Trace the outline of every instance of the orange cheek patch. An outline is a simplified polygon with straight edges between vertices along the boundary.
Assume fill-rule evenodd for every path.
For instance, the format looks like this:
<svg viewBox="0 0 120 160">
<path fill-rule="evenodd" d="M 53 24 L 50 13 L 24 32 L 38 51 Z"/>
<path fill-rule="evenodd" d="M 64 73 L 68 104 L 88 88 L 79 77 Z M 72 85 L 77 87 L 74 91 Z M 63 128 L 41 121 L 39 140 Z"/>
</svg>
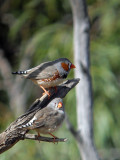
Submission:
<svg viewBox="0 0 120 160">
<path fill-rule="evenodd" d="M 70 70 L 69 69 L 68 64 L 64 63 L 61 63 L 62 68 L 66 71 Z"/>
<path fill-rule="evenodd" d="M 57 107 L 60 108 L 62 108 L 62 102 L 59 102 Z"/>
</svg>

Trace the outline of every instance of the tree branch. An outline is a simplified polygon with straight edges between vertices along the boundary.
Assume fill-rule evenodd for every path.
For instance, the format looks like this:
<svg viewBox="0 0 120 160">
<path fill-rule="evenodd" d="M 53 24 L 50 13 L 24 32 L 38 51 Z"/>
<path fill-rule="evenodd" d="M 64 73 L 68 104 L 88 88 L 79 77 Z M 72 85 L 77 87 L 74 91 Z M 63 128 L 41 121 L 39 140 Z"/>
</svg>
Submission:
<svg viewBox="0 0 120 160">
<path fill-rule="evenodd" d="M 24 114 L 17 118 L 14 122 L 10 124 L 6 130 L 0 134 L 0 154 L 9 149 L 14 145 L 20 140 L 28 139 L 28 138 L 37 140 L 33 134 L 32 136 L 26 133 L 29 131 L 22 128 L 21 128 L 16 127 L 27 123 L 34 115 L 37 111 L 47 106 L 47 104 L 55 98 L 57 97 L 64 98 L 69 91 L 79 83 L 79 79 L 71 79 L 73 80 L 68 80 L 64 83 L 57 87 L 57 93 L 55 93 L 54 89 L 51 89 L 51 95 L 49 99 L 47 95 L 45 95 L 35 101 L 30 107 L 25 114 Z M 45 141 L 48 142 L 52 141 L 53 143 L 53 139 L 51 138 L 40 138 L 39 136 L 39 140 Z M 65 139 L 56 139 L 55 142 L 64 142 L 67 140 Z"/>
<path fill-rule="evenodd" d="M 38 141 L 50 142 L 54 143 L 55 142 L 66 142 L 67 140 L 67 138 L 57 138 L 53 139 L 55 138 L 45 137 L 40 136 L 38 137 L 37 135 L 31 134 L 26 134 L 24 137 L 24 139 L 39 140 Z"/>
</svg>

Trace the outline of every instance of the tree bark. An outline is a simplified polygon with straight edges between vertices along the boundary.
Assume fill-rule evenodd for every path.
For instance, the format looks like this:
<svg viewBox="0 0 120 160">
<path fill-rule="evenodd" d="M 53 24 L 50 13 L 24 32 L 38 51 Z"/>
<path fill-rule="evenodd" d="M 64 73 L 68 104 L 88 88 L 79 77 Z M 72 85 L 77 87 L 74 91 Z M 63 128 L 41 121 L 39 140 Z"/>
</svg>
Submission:
<svg viewBox="0 0 120 160">
<path fill-rule="evenodd" d="M 71 80 L 68 80 L 64 83 L 57 87 L 57 92 L 56 94 L 54 89 L 51 89 L 51 95 L 49 99 L 47 95 L 42 96 L 39 100 L 38 98 L 23 115 L 19 117 L 13 122 L 12 122 L 6 130 L 0 134 L 0 153 L 2 153 L 7 150 L 9 149 L 17 143 L 18 141 L 26 139 L 38 140 L 40 141 L 53 142 L 53 140 L 52 138 L 44 137 L 36 137 L 36 135 L 27 134 L 28 130 L 26 128 L 26 130 L 22 128 L 16 127 L 27 123 L 28 123 L 33 116 L 34 116 L 36 112 L 43 108 L 47 106 L 48 103 L 50 103 L 50 101 L 57 97 L 64 98 L 69 91 L 79 83 L 79 79 L 75 79 Z M 64 142 L 67 140 L 65 139 L 55 139 L 55 142 Z"/>
<path fill-rule="evenodd" d="M 92 93 L 92 89 L 90 71 L 89 72 L 90 67 L 89 40 L 89 31 L 90 27 L 87 9 L 86 1 L 84 0 L 70 0 L 71 2 L 72 10 L 73 14 L 74 32 L 74 59 L 77 70 L 76 68 L 75 73 L 75 77 L 80 77 L 81 81 L 78 86 L 77 84 L 76 90 L 77 106 L 77 126 L 78 124 L 77 140 L 78 146 L 83 160 L 98 160 L 99 158 L 96 150 L 94 145 L 93 136 L 93 110 Z"/>
</svg>

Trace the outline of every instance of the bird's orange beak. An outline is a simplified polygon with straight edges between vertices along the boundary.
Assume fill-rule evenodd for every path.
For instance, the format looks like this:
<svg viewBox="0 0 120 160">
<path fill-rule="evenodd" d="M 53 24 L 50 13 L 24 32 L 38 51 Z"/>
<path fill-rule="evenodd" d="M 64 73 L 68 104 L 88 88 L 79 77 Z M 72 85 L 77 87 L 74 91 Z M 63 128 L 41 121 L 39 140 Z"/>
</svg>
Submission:
<svg viewBox="0 0 120 160">
<path fill-rule="evenodd" d="M 71 64 L 70 69 L 76 68 L 77 67 L 73 64 Z"/>
<path fill-rule="evenodd" d="M 62 102 L 59 102 L 58 104 L 58 108 L 62 108 Z"/>
</svg>

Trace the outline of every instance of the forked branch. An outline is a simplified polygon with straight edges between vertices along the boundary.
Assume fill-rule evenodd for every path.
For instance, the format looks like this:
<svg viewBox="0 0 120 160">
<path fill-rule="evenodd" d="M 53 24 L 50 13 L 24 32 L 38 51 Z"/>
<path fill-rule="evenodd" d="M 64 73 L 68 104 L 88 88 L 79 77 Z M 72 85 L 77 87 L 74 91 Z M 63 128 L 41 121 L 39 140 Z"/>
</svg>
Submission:
<svg viewBox="0 0 120 160">
<path fill-rule="evenodd" d="M 27 134 L 28 132 L 29 131 L 21 128 L 17 128 L 17 126 L 19 126 L 23 124 L 26 124 L 34 115 L 37 111 L 47 106 L 48 103 L 52 100 L 57 97 L 64 98 L 68 92 L 78 84 L 80 79 L 71 79 L 73 80 L 68 80 L 64 83 L 57 87 L 57 93 L 55 93 L 54 89 L 51 89 L 51 95 L 49 99 L 47 95 L 45 95 L 35 101 L 25 113 L 19 117 L 12 123 L 11 123 L 5 131 L 0 134 L 0 154 L 7 150 L 17 143 L 20 140 L 29 139 L 42 141 L 49 142 L 53 142 L 53 138 L 43 137 L 39 137 L 39 138 L 35 135 Z M 54 142 L 64 142 L 68 139 L 58 139 L 60 138 L 56 139 L 55 138 Z"/>
</svg>

